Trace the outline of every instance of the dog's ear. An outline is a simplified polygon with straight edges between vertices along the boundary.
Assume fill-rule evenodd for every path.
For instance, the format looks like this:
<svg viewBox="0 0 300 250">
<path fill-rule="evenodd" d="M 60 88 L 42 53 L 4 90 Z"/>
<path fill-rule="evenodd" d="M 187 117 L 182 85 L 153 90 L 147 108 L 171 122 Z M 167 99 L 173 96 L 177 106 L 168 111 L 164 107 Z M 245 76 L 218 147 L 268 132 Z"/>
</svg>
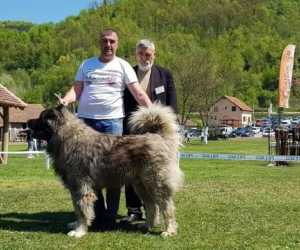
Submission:
<svg viewBox="0 0 300 250">
<path fill-rule="evenodd" d="M 60 106 L 58 107 L 46 110 L 43 114 L 42 117 L 42 121 L 46 124 L 51 128 L 55 130 L 59 124 L 63 121 L 63 116 L 62 109 Z"/>
</svg>

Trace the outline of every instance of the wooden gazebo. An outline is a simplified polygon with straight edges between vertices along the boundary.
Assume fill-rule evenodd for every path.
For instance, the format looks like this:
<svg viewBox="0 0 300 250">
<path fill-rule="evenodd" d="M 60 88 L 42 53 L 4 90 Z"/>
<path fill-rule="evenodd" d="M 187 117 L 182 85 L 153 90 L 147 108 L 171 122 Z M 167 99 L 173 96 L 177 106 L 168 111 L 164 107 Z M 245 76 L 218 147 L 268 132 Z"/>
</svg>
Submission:
<svg viewBox="0 0 300 250">
<path fill-rule="evenodd" d="M 0 108 L 1 106 L 3 111 L 0 115 L 3 120 L 3 131 L 1 148 L 3 153 L 8 151 L 9 133 L 9 109 L 10 107 L 23 109 L 28 105 L 24 102 L 14 94 L 7 89 L 7 88 L 0 84 Z M 7 160 L 8 156 L 7 154 L 1 154 L 0 157 L 0 163 L 5 164 L 7 164 Z"/>
</svg>

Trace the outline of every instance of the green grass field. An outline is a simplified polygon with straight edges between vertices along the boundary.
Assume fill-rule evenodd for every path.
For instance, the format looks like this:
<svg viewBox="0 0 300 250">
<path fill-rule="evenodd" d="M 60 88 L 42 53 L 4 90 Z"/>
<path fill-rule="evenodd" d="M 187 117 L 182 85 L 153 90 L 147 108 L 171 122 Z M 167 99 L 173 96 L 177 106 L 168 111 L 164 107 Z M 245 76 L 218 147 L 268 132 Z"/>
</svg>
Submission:
<svg viewBox="0 0 300 250">
<path fill-rule="evenodd" d="M 185 188 L 176 195 L 177 216 L 179 227 L 179 235 L 173 238 L 163 239 L 158 236 L 159 228 L 155 229 L 152 234 L 145 234 L 139 230 L 120 230 L 105 232 L 92 232 L 80 239 L 71 238 L 66 235 L 67 231 L 66 224 L 74 219 L 71 202 L 68 193 L 54 175 L 52 170 L 46 170 L 43 156 L 30 159 L 20 156 L 9 158 L 9 165 L 0 167 L 0 249 L 176 249 L 300 249 L 300 164 L 293 163 L 288 167 L 268 167 L 266 162 L 207 160 L 181 160 L 181 167 L 186 175 Z M 194 152 L 263 154 L 267 152 L 267 139 L 235 139 L 226 141 L 209 141 L 209 145 L 203 145 L 195 141 L 183 147 L 183 151 Z M 123 196 L 121 202 L 120 215 L 126 215 Z M 11 146 L 9 150 L 24 150 L 26 146 Z"/>
</svg>

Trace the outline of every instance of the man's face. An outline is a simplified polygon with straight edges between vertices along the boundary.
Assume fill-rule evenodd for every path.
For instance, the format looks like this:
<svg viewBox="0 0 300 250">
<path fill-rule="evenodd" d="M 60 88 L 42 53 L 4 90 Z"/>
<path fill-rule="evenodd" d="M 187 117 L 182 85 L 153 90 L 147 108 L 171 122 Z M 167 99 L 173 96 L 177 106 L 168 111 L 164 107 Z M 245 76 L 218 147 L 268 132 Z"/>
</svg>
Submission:
<svg viewBox="0 0 300 250">
<path fill-rule="evenodd" d="M 101 34 L 100 40 L 101 56 L 101 60 L 104 62 L 108 62 L 112 60 L 115 57 L 118 46 L 118 37 L 116 33 L 114 32 L 105 32 Z"/>
<path fill-rule="evenodd" d="M 155 56 L 155 52 L 153 49 L 149 48 L 138 48 L 136 52 L 136 59 L 140 70 L 144 71 L 148 71 L 152 66 L 154 62 Z"/>
</svg>

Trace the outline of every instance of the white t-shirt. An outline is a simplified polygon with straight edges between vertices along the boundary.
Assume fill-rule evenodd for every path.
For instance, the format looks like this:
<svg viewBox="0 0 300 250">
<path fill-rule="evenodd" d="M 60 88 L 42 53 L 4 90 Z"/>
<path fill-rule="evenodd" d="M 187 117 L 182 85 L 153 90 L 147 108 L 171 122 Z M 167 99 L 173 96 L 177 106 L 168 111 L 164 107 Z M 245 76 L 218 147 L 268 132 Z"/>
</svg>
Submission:
<svg viewBox="0 0 300 250">
<path fill-rule="evenodd" d="M 128 62 L 116 56 L 112 61 L 105 63 L 101 62 L 97 56 L 86 60 L 82 63 L 77 72 L 75 80 L 78 81 L 83 81 L 84 85 L 80 98 L 78 112 L 78 116 L 83 118 L 100 119 L 115 119 L 124 117 L 123 99 L 123 95 L 126 84 L 130 84 L 138 81 L 135 72 Z"/>
</svg>

